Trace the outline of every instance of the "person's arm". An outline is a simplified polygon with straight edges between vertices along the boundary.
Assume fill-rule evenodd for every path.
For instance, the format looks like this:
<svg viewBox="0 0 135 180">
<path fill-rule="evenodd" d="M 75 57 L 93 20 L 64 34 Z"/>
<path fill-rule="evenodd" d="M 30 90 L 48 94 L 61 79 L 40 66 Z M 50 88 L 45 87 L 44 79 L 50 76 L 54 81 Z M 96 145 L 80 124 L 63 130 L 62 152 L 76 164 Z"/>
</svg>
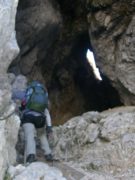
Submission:
<svg viewBox="0 0 135 180">
<path fill-rule="evenodd" d="M 12 99 L 14 100 L 18 100 L 16 99 L 21 100 L 23 99 L 25 95 L 25 91 L 18 90 L 14 89 L 13 91 L 12 89 Z"/>
<path fill-rule="evenodd" d="M 48 109 L 46 108 L 44 112 L 46 117 L 46 125 L 48 126 L 52 126 L 52 123 L 50 114 Z"/>
<path fill-rule="evenodd" d="M 21 102 L 23 99 L 25 95 L 25 90 L 21 90 L 13 89 L 12 92 L 12 99 L 15 103 L 16 107 L 15 105 L 15 109 L 16 113 L 20 115 L 20 114 L 21 110 L 20 112 L 21 108 Z"/>
<path fill-rule="evenodd" d="M 46 128 L 47 134 L 52 133 L 52 123 L 50 114 L 48 109 L 46 108 L 44 112 L 46 119 Z"/>
</svg>

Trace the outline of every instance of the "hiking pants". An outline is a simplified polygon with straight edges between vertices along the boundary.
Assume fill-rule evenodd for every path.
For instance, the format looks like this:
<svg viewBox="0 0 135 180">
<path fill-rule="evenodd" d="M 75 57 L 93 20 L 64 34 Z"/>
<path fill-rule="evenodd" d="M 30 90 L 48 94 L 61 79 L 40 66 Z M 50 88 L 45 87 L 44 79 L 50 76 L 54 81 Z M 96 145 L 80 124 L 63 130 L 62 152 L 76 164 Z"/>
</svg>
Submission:
<svg viewBox="0 0 135 180">
<path fill-rule="evenodd" d="M 35 154 L 36 156 L 36 140 L 35 142 L 36 133 L 37 131 L 37 135 L 39 138 L 41 143 L 41 147 L 43 150 L 45 155 L 50 154 L 51 154 L 51 150 L 49 146 L 48 140 L 47 140 L 45 127 L 36 129 L 34 125 L 31 123 L 24 123 L 23 126 L 24 133 L 25 139 L 25 149 L 26 157 L 30 154 Z"/>
</svg>

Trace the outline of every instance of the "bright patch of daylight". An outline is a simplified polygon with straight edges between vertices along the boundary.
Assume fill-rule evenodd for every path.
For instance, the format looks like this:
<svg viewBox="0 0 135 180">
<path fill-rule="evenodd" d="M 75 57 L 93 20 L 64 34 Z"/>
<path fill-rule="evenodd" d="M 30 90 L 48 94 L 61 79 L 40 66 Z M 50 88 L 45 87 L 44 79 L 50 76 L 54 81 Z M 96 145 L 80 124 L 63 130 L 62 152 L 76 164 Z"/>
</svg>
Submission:
<svg viewBox="0 0 135 180">
<path fill-rule="evenodd" d="M 95 60 L 94 57 L 93 52 L 88 49 L 87 52 L 86 56 L 89 63 L 93 70 L 93 72 L 95 76 L 98 80 L 102 81 L 102 78 L 100 74 L 99 70 L 96 66 Z"/>
</svg>

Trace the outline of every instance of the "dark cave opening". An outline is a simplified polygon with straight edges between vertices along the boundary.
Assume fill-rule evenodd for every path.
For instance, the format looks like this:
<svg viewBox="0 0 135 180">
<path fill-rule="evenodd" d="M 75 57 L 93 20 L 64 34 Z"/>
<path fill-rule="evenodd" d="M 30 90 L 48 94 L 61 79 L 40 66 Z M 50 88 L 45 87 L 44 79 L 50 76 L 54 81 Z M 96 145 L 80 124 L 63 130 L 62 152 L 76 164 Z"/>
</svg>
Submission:
<svg viewBox="0 0 135 180">
<path fill-rule="evenodd" d="M 80 115 L 87 111 L 100 111 L 100 112 L 107 109 L 122 105 L 119 95 L 117 91 L 111 84 L 110 80 L 101 72 L 101 75 L 103 80 L 101 81 L 100 81 L 96 79 L 91 67 L 88 62 L 86 58 L 86 53 L 88 48 L 89 49 L 93 52 L 92 47 L 90 43 L 89 38 L 88 32 L 83 32 L 76 37 L 72 43 L 72 50 L 70 51 L 70 55 L 67 56 L 69 57 L 64 57 L 63 63 L 58 63 L 54 68 L 52 76 L 52 80 L 49 88 L 50 92 L 54 92 L 54 94 L 58 90 L 61 95 L 64 91 L 65 96 L 59 95 L 59 99 L 63 99 L 66 103 L 62 105 L 61 106 L 61 110 L 64 109 L 64 105 L 66 107 L 66 111 L 62 114 L 67 113 L 67 111 L 72 112 L 73 116 Z M 65 101 L 67 95 L 69 97 L 68 98 L 67 102 Z M 57 89 L 56 91 L 53 91 L 53 89 Z M 67 89 L 69 89 L 70 87 L 70 91 L 66 90 Z M 55 96 L 53 93 L 53 97 Z M 71 106 L 71 108 L 68 107 Z"/>
<path fill-rule="evenodd" d="M 93 74 L 87 73 L 86 69 L 82 67 L 83 68 L 78 68 L 75 74 L 75 82 L 78 87 L 80 90 L 85 100 L 85 110 L 88 111 L 92 110 L 101 111 L 118 106 L 122 105 L 119 95 L 116 89 L 113 87 L 112 86 L 109 79 L 104 75 L 103 74 L 101 75 L 103 79 L 102 81 L 98 81 L 94 76 Z"/>
<path fill-rule="evenodd" d="M 76 85 L 79 89 L 85 100 L 85 110 L 87 111 L 94 110 L 101 111 L 118 106 L 122 105 L 119 95 L 116 89 L 111 85 L 111 81 L 108 79 L 106 75 L 101 72 L 100 72 L 102 79 L 102 81 L 97 80 L 95 76 L 91 67 L 86 58 L 86 53 L 88 48 L 89 49 L 93 52 L 92 47 L 89 41 L 89 37 L 87 33 L 86 32 L 85 37 L 83 34 L 82 38 L 80 35 L 80 38 L 78 42 L 74 48 L 75 56 L 77 56 L 76 58 L 80 65 L 80 66 L 77 67 L 74 74 L 74 81 Z"/>
</svg>

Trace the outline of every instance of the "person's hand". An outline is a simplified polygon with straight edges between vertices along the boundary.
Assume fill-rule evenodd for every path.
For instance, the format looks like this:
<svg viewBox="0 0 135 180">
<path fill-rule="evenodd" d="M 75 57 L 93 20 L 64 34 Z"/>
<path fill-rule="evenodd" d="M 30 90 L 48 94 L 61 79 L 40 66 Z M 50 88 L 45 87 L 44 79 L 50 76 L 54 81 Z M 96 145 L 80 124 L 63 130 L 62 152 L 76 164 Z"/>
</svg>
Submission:
<svg viewBox="0 0 135 180">
<path fill-rule="evenodd" d="M 52 126 L 48 126 L 47 125 L 46 130 L 47 137 L 49 140 L 53 138 L 53 133 Z"/>
<path fill-rule="evenodd" d="M 46 126 L 46 133 L 48 134 L 52 132 L 52 126 Z"/>
</svg>

